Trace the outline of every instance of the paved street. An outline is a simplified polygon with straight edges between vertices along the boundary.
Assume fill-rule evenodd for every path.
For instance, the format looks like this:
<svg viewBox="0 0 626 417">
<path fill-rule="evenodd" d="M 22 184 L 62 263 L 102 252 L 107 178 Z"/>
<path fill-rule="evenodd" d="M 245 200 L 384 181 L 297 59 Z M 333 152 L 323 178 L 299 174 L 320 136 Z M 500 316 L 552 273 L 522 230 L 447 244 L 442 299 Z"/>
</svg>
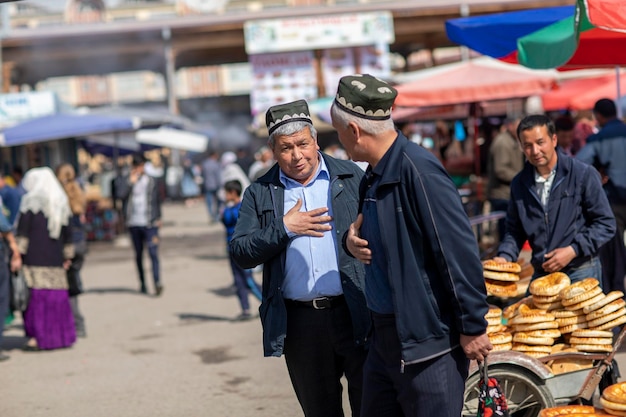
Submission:
<svg viewBox="0 0 626 417">
<path fill-rule="evenodd" d="M 5 342 L 12 359 L 0 364 L 0 417 L 79 417 L 122 416 L 139 417 L 252 416 L 293 417 L 302 415 L 290 385 L 283 359 L 262 357 L 261 328 L 258 318 L 244 323 L 232 320 L 240 313 L 225 252 L 224 232 L 221 225 L 208 225 L 204 205 L 167 204 L 164 208 L 161 255 L 165 291 L 161 298 L 139 294 L 132 251 L 127 240 L 121 238 L 116 244 L 108 243 L 91 244 L 83 275 L 86 292 L 79 300 L 87 322 L 88 338 L 80 339 L 71 349 L 31 353 L 19 350 L 25 341 L 19 315 L 6 332 Z M 622 370 L 626 373 L 626 353 L 618 353 L 618 360 Z M 250 296 L 253 311 L 259 303 Z"/>
<path fill-rule="evenodd" d="M 80 340 L 70 349 L 45 352 L 21 352 L 24 341 L 20 317 L 7 329 L 5 341 L 12 359 L 0 364 L 0 417 L 73 417 L 124 416 L 142 417 L 215 416 L 298 416 L 300 410 L 290 385 L 283 358 L 262 358 L 260 323 L 257 319 L 245 322 L 232 321 L 240 312 L 225 251 L 224 233 L 221 224 L 208 226 L 205 208 L 201 203 L 190 208 L 178 203 L 164 206 L 161 255 L 165 291 L 160 298 L 139 294 L 132 249 L 126 244 L 97 243 L 91 245 L 83 273 L 86 292 L 80 298 L 81 307 L 86 318 L 88 337 Z M 253 311 L 257 310 L 258 302 L 250 296 Z M 147 255 L 144 263 L 150 270 Z"/>
</svg>

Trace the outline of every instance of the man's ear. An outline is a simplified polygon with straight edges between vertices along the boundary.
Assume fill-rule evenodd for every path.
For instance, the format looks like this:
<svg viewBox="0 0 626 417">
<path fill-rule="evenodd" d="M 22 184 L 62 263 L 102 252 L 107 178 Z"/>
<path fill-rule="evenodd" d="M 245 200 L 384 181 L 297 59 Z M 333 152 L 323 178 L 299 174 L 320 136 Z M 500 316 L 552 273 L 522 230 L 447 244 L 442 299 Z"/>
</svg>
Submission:
<svg viewBox="0 0 626 417">
<path fill-rule="evenodd" d="M 361 134 L 361 131 L 359 126 L 354 122 L 349 122 L 348 125 L 348 127 L 353 136 L 356 142 L 360 138 Z"/>
</svg>

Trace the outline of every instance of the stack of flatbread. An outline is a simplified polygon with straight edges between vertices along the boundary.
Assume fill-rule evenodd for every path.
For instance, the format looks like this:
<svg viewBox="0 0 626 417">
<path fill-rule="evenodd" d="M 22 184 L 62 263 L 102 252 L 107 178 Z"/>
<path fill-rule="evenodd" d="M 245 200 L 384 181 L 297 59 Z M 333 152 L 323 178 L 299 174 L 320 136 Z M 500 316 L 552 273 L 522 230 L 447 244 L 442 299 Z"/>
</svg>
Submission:
<svg viewBox="0 0 626 417">
<path fill-rule="evenodd" d="M 605 412 L 611 415 L 620 416 L 626 416 L 626 382 L 614 384 L 609 386 L 603 390 L 600 400 L 600 403 L 604 409 Z"/>
<path fill-rule="evenodd" d="M 512 344 L 512 337 L 511 333 L 507 331 L 507 327 L 502 324 L 502 310 L 499 308 L 494 306 L 490 306 L 489 310 L 485 317 L 488 323 L 487 332 L 489 339 L 493 346 L 493 351 L 500 351 L 511 350 Z"/>
<path fill-rule="evenodd" d="M 604 293 L 601 297 L 594 298 L 596 301 L 583 307 L 583 311 L 586 315 L 589 329 L 600 330 L 611 330 L 615 327 L 626 323 L 626 303 L 623 298 L 624 294 L 620 291 L 613 291 L 605 295 Z"/>
<path fill-rule="evenodd" d="M 517 284 L 519 280 L 519 274 L 522 269 L 518 263 L 512 262 L 499 263 L 492 260 L 483 261 L 483 272 L 488 295 L 491 295 L 502 298 L 508 298 L 517 296 L 518 291 Z"/>
<path fill-rule="evenodd" d="M 613 334 L 611 331 L 603 330 L 598 330 L 582 329 L 573 331 L 569 339 L 569 343 L 579 351 L 586 352 L 612 352 Z"/>
<path fill-rule="evenodd" d="M 542 357 L 551 353 L 555 340 L 561 336 L 554 315 L 544 310 L 531 308 L 525 304 L 520 304 L 515 315 L 508 321 L 513 328 L 513 343 L 512 350 L 519 351 L 533 357 Z"/>
</svg>

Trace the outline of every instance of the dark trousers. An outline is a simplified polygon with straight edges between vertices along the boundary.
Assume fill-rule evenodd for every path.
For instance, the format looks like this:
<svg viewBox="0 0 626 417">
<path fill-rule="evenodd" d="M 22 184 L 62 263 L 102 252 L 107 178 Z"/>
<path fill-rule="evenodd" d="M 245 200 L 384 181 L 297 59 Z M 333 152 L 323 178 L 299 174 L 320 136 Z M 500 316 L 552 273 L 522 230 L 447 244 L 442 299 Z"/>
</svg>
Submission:
<svg viewBox="0 0 626 417">
<path fill-rule="evenodd" d="M 308 307 L 300 307 L 287 303 L 287 332 L 285 342 L 285 359 L 293 387 L 306 417 L 343 417 L 341 376 L 345 375 L 348 383 L 348 394 L 353 417 L 358 417 L 360 413 L 363 376 L 362 371 L 366 353 L 363 347 L 356 346 L 353 335 L 352 323 L 347 305 L 345 303 L 329 309 L 319 310 Z"/>
<path fill-rule="evenodd" d="M 143 264 L 143 256 L 144 244 L 147 245 L 148 253 L 151 260 L 154 284 L 159 286 L 160 282 L 158 248 L 159 244 L 158 228 L 154 227 L 144 227 L 130 226 L 129 230 L 136 256 L 136 264 L 142 289 L 145 287 L 145 278 Z"/>
<path fill-rule="evenodd" d="M 251 291 L 260 301 L 261 297 L 261 288 L 254 280 L 252 271 L 241 268 L 233 259 L 232 255 L 230 255 L 230 262 L 238 297 L 241 307 L 243 311 L 248 311 L 250 307 L 248 296 Z"/>
<path fill-rule="evenodd" d="M 469 363 L 460 346 L 450 352 L 424 362 L 406 365 L 401 373 L 401 348 L 393 315 L 379 315 L 373 314 L 374 331 L 369 352 L 364 368 L 363 400 L 361 417 L 460 417 L 463 405 L 463 398 Z"/>
</svg>

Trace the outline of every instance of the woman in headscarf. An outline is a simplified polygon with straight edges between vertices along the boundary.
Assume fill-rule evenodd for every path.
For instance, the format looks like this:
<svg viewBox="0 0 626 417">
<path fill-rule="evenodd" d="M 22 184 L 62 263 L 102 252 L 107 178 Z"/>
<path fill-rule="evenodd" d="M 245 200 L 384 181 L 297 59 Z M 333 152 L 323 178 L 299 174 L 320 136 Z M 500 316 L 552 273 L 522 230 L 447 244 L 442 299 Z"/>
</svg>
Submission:
<svg viewBox="0 0 626 417">
<path fill-rule="evenodd" d="M 71 231 L 69 225 L 71 212 L 67 196 L 53 172 L 49 167 L 30 169 L 25 175 L 22 182 L 26 193 L 22 198 L 17 228 L 17 243 L 22 254 L 24 276 L 30 291 L 29 305 L 23 315 L 25 333 L 29 338 L 25 350 L 43 350 L 70 347 L 76 341 L 76 335 L 68 291 L 66 272 L 74 255 L 74 248 L 71 242 Z"/>
<path fill-rule="evenodd" d="M 76 178 L 75 170 L 72 165 L 68 163 L 60 164 L 56 169 L 56 175 L 67 195 L 72 215 L 70 222 L 72 242 L 74 245 L 74 257 L 67 272 L 67 278 L 69 289 L 70 302 L 75 323 L 76 333 L 78 337 L 86 337 L 86 332 L 84 318 L 80 311 L 78 303 L 78 297 L 83 291 L 82 282 L 80 271 L 84 262 L 84 257 L 87 251 L 86 235 L 84 227 L 85 221 L 86 201 L 86 197 L 84 192 Z"/>
</svg>

